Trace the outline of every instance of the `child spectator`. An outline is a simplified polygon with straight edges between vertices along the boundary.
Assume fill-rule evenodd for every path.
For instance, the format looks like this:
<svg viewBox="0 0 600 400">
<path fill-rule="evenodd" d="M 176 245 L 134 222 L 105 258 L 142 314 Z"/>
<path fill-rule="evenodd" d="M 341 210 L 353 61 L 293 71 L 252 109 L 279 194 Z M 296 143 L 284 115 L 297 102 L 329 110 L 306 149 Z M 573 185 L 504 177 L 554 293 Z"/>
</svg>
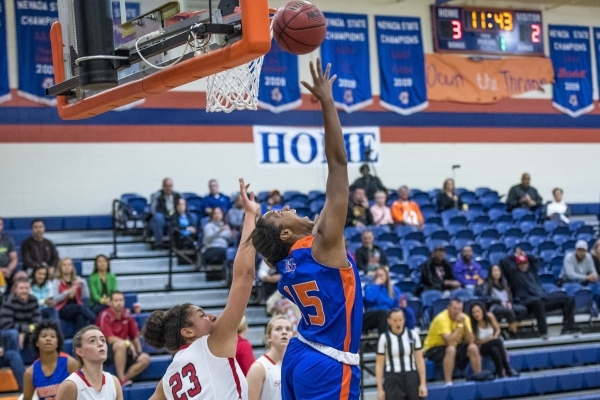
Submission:
<svg viewBox="0 0 600 400">
<path fill-rule="evenodd" d="M 52 281 L 49 277 L 49 272 L 47 267 L 41 266 L 34 270 L 31 280 L 31 293 L 38 301 L 42 319 L 49 319 L 53 321 L 58 321 L 58 313 L 55 308 L 54 294 L 53 290 L 54 290 Z"/>
</svg>

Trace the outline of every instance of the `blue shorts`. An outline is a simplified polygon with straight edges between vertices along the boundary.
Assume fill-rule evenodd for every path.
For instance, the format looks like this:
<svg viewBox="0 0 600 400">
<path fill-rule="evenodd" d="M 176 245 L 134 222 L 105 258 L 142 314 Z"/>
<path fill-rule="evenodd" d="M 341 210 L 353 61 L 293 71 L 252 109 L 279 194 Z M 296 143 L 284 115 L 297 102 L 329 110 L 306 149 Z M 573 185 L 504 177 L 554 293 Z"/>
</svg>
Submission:
<svg viewBox="0 0 600 400">
<path fill-rule="evenodd" d="M 288 345 L 283 359 L 281 372 L 282 382 L 281 394 L 283 400 L 358 400 L 360 396 L 360 367 L 341 363 L 301 342 L 297 338 L 293 338 Z"/>
</svg>

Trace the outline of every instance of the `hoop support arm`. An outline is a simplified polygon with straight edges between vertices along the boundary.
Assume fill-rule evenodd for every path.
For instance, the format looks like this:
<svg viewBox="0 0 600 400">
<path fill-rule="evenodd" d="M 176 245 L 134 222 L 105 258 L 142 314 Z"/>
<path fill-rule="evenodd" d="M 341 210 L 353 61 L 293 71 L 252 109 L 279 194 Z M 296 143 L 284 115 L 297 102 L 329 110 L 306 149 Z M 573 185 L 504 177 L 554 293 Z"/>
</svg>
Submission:
<svg viewBox="0 0 600 400">
<path fill-rule="evenodd" d="M 57 107 L 59 115 L 63 120 L 74 120 L 88 118 L 117 108 L 152 95 L 161 93 L 185 84 L 251 61 L 267 53 L 271 44 L 268 0 L 240 0 L 242 27 L 242 39 L 230 45 L 181 62 L 168 69 L 158 71 L 141 79 L 120 85 L 76 102 L 69 104 L 66 96 L 57 96 Z M 50 33 L 55 80 L 56 84 L 63 82 L 65 78 L 63 55 L 62 28 L 58 21 L 52 25 Z"/>
</svg>

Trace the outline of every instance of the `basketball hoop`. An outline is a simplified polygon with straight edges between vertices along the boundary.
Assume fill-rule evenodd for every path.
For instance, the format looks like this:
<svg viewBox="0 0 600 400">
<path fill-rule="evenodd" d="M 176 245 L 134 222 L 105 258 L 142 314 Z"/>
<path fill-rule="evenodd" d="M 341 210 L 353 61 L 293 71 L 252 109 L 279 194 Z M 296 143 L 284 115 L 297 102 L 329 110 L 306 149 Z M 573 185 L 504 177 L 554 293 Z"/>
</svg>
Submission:
<svg viewBox="0 0 600 400">
<path fill-rule="evenodd" d="M 206 112 L 222 112 L 229 113 L 235 110 L 257 110 L 259 85 L 260 74 L 264 56 L 258 58 L 240 66 L 208 76 L 206 96 L 207 103 L 206 108 Z"/>
</svg>

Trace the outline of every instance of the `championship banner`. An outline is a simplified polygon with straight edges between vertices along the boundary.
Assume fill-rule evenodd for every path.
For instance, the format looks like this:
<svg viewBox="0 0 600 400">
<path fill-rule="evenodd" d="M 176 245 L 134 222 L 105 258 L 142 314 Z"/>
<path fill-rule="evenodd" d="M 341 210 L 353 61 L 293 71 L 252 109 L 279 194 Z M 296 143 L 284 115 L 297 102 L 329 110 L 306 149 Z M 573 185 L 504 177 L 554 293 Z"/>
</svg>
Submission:
<svg viewBox="0 0 600 400">
<path fill-rule="evenodd" d="M 594 42 L 595 49 L 596 63 L 597 81 L 598 89 L 600 92 L 600 28 L 593 28 Z"/>
<path fill-rule="evenodd" d="M 348 113 L 361 109 L 373 103 L 372 96 L 370 78 L 369 53 L 368 22 L 367 15 L 359 14 L 352 14 L 330 13 L 324 12 L 327 23 L 327 35 L 321 46 L 321 56 L 324 69 L 329 62 L 332 66 L 332 74 L 338 75 L 333 87 L 333 95 L 336 106 Z"/>
<path fill-rule="evenodd" d="M 262 108 L 277 113 L 294 109 L 298 107 L 302 104 L 299 82 L 298 61 L 298 56 L 285 51 L 277 44 L 275 40 L 272 40 L 271 48 L 264 58 L 260 76 L 258 99 L 258 105 Z"/>
<path fill-rule="evenodd" d="M 406 17 L 376 16 L 375 17 L 380 78 L 380 103 L 382 107 L 402 115 L 409 115 L 423 110 L 428 107 L 427 94 L 425 79 L 425 67 L 420 18 Z"/>
<path fill-rule="evenodd" d="M 40 0 L 36 1 L 15 1 L 16 28 L 19 78 L 18 83 L 18 95 L 32 101 L 48 105 L 56 105 L 56 99 L 45 95 L 45 89 L 54 85 L 54 76 L 51 47 L 49 35 L 51 25 L 58 20 L 57 2 L 52 0 Z"/>
<path fill-rule="evenodd" d="M 589 112 L 594 109 L 589 28 L 581 26 L 548 25 L 550 55 L 555 72 L 556 82 L 553 87 L 553 107 L 574 118 Z"/>
<path fill-rule="evenodd" d="M 326 163 L 324 144 L 324 132 L 322 128 L 259 126 L 253 126 L 253 134 L 256 164 L 258 168 L 322 168 Z M 342 129 L 349 163 L 356 164 L 366 163 L 365 154 L 369 154 L 370 161 L 375 165 L 381 165 L 381 147 L 379 127 L 343 127 Z"/>
<path fill-rule="evenodd" d="M 8 64 L 7 42 L 6 27 L 6 15 L 4 5 L 4 0 L 0 0 L 0 103 L 10 100 L 11 98 L 9 83 Z"/>
<path fill-rule="evenodd" d="M 535 57 L 507 58 L 509 59 L 473 61 L 467 58 L 453 55 L 425 54 L 425 70 L 428 100 L 441 101 L 451 101 L 463 103 L 494 103 L 504 98 L 535 90 L 542 91 L 544 84 L 554 83 L 554 73 L 550 59 Z"/>
</svg>

